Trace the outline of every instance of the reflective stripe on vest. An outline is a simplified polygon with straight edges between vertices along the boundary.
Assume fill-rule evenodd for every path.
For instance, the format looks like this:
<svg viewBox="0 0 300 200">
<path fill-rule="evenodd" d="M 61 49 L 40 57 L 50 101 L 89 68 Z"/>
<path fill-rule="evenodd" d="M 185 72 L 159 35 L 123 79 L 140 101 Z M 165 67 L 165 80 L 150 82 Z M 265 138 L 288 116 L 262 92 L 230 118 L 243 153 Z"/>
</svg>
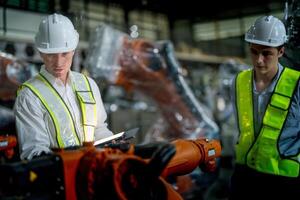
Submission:
<svg viewBox="0 0 300 200">
<path fill-rule="evenodd" d="M 238 120 L 239 129 L 240 133 L 239 142 L 236 146 L 236 162 L 240 164 L 246 164 L 246 154 L 248 150 L 252 144 L 254 140 L 254 136 L 253 113 L 253 109 L 252 86 L 252 70 L 247 70 L 238 74 L 236 81 L 236 97 Z"/>
<path fill-rule="evenodd" d="M 23 84 L 22 87 L 28 87 L 40 100 L 45 107 L 49 114 L 53 122 L 56 132 L 56 137 L 58 145 L 61 148 L 78 145 L 82 144 L 79 135 L 77 134 L 74 120 L 68 107 L 59 94 L 48 81 L 47 79 L 40 74 L 38 74 L 35 78 L 28 81 Z M 85 76 L 78 73 L 72 72 L 74 80 L 75 85 L 72 86 L 76 94 L 80 105 L 82 116 L 82 123 L 86 125 L 82 126 L 85 132 L 87 125 L 91 127 L 93 132 L 96 122 L 95 114 L 91 115 L 87 115 L 87 111 L 89 112 L 92 106 L 92 113 L 96 113 L 96 108 L 95 101 L 93 95 L 89 96 L 81 95 L 79 94 L 86 93 L 91 93 L 90 86 Z M 89 104 L 88 106 L 82 105 L 87 103 Z"/>
<path fill-rule="evenodd" d="M 82 74 L 78 73 L 73 73 L 73 77 L 77 80 L 75 85 L 73 85 L 73 88 L 76 93 L 77 98 L 80 105 L 81 111 L 82 116 L 81 116 L 83 127 L 84 137 L 84 141 L 86 142 L 90 142 L 94 141 L 94 133 L 97 121 L 97 116 L 96 103 L 87 77 Z"/>
<path fill-rule="evenodd" d="M 295 160 L 285 158 L 281 158 L 278 150 L 277 143 L 289 110 L 293 94 L 299 79 L 300 73 L 294 70 L 288 68 L 284 68 L 271 97 L 264 116 L 262 127 L 256 141 L 254 141 L 253 105 L 252 100 L 252 70 L 245 71 L 240 73 L 237 78 L 236 93 L 237 91 L 237 104 L 240 132 L 239 142 L 236 146 L 237 159 L 237 163 L 242 164 L 246 164 L 250 167 L 255 169 L 261 172 L 290 177 L 298 177 L 299 175 L 300 163 Z M 251 131 L 249 131 L 249 124 L 252 126 Z M 248 114 L 244 113 L 248 110 Z M 251 97 L 251 100 L 246 99 Z"/>
</svg>

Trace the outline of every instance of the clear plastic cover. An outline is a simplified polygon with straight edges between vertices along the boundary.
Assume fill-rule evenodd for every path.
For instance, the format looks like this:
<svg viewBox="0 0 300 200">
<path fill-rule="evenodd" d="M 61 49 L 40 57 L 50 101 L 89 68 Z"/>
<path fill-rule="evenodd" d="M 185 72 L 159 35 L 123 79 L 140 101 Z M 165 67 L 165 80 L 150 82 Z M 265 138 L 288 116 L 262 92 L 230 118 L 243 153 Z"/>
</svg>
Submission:
<svg viewBox="0 0 300 200">
<path fill-rule="evenodd" d="M 158 140 L 170 140 L 180 138 L 190 138 L 190 139 L 202 137 L 211 138 L 218 138 L 218 127 L 212 119 L 207 108 L 198 101 L 189 87 L 181 73 L 182 69 L 176 58 L 172 43 L 169 41 L 164 41 L 154 42 L 143 39 L 132 39 L 127 35 L 104 24 L 95 30 L 91 37 L 90 44 L 86 65 L 87 69 L 94 78 L 102 77 L 108 80 L 113 84 L 121 85 L 127 90 L 139 91 L 154 101 L 162 115 L 163 119 L 159 119 L 153 126 L 150 133 L 146 135 L 147 141 Z"/>
<path fill-rule="evenodd" d="M 126 35 L 123 33 L 114 29 L 109 26 L 103 24 L 100 26 L 98 26 L 91 36 L 90 39 L 88 51 L 88 55 L 85 61 L 85 65 L 94 78 L 102 77 L 112 82 L 115 82 L 118 72 L 120 69 L 119 60 L 118 62 L 119 54 L 121 51 L 123 40 Z"/>
<path fill-rule="evenodd" d="M 14 122 L 15 118 L 12 109 L 13 104 L 16 97 L 17 90 L 20 85 L 27 80 L 37 73 L 35 66 L 23 61 L 17 59 L 9 53 L 0 52 L 0 132 L 11 134 L 15 132 L 15 124 Z"/>
<path fill-rule="evenodd" d="M 11 100 L 15 99 L 17 88 L 18 90 L 19 84 L 20 85 L 27 80 L 37 74 L 37 70 L 34 65 L 18 59 L 11 55 L 6 53 L 0 52 L 0 99 L 3 100 Z"/>
</svg>

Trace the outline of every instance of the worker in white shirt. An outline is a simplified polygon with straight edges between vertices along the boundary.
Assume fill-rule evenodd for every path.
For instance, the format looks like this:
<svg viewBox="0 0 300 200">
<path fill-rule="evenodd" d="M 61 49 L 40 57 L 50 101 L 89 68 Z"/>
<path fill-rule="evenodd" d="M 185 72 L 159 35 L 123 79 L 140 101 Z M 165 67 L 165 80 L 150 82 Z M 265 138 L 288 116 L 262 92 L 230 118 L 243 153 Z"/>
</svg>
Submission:
<svg viewBox="0 0 300 200">
<path fill-rule="evenodd" d="M 74 72 L 70 70 L 72 63 L 73 56 L 79 40 L 79 36 L 72 23 L 67 17 L 59 14 L 52 14 L 43 19 L 39 25 L 39 29 L 35 37 L 35 43 L 37 48 L 44 63 L 38 75 L 24 83 L 18 92 L 14 107 L 20 152 L 21 159 L 30 159 L 45 153 L 50 153 L 52 148 L 63 148 L 82 145 L 85 142 L 89 142 L 109 136 L 113 134 L 107 127 L 106 121 L 107 115 L 104 108 L 99 89 L 95 82 L 91 79 L 80 73 Z"/>
</svg>

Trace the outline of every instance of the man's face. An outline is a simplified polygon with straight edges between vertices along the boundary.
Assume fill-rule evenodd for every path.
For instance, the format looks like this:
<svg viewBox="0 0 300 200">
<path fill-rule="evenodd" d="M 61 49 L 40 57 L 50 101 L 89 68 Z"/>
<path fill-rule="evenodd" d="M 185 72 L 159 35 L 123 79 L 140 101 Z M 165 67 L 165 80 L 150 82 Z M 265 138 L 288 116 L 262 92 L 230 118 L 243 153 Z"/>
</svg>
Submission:
<svg viewBox="0 0 300 200">
<path fill-rule="evenodd" d="M 70 51 L 72 52 L 58 53 L 50 54 L 40 53 L 41 56 L 43 60 L 47 71 L 55 77 L 60 79 L 63 81 L 65 81 L 68 73 L 72 64 L 73 54 L 74 56 L 74 51 Z"/>
<path fill-rule="evenodd" d="M 263 74 L 275 69 L 277 69 L 278 61 L 279 58 L 283 55 L 284 51 L 284 47 L 278 50 L 279 49 L 275 47 L 271 47 L 260 45 L 254 44 L 250 44 L 250 51 L 251 55 L 252 63 L 254 67 L 255 71 L 259 72 Z"/>
</svg>

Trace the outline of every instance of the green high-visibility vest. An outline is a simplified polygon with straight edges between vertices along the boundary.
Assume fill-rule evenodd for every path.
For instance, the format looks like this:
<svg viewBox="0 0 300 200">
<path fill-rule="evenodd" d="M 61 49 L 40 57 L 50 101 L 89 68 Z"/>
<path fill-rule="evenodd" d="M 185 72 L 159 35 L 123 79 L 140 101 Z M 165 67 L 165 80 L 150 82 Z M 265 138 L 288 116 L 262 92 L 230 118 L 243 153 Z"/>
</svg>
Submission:
<svg viewBox="0 0 300 200">
<path fill-rule="evenodd" d="M 239 73 L 236 79 L 236 102 L 238 118 L 238 122 L 240 133 L 238 142 L 236 145 L 236 163 L 240 164 L 244 164 L 258 171 L 265 173 L 290 177 L 298 177 L 300 167 L 299 158 L 299 154 L 294 157 L 294 159 L 282 158 L 280 155 L 277 145 L 280 135 L 290 107 L 292 97 L 300 76 L 299 72 L 285 67 L 278 81 L 270 100 L 263 118 L 262 127 L 258 136 L 255 138 L 254 133 L 253 110 L 253 100 L 252 93 L 253 89 L 252 76 L 253 70 L 246 70 Z"/>
<path fill-rule="evenodd" d="M 89 142 L 94 140 L 94 132 L 97 120 L 96 103 L 87 77 L 82 74 L 76 72 L 72 72 L 72 76 L 74 79 L 72 85 L 73 90 L 77 97 L 80 106 L 83 131 L 84 138 L 82 139 L 77 132 L 75 126 L 75 122 L 69 109 L 67 105 L 61 96 L 45 77 L 41 74 L 39 74 L 34 78 L 23 83 L 18 92 L 25 87 L 31 90 L 44 106 L 48 112 L 53 123 L 56 133 L 56 140 L 59 148 L 81 145 L 84 140 Z"/>
</svg>

